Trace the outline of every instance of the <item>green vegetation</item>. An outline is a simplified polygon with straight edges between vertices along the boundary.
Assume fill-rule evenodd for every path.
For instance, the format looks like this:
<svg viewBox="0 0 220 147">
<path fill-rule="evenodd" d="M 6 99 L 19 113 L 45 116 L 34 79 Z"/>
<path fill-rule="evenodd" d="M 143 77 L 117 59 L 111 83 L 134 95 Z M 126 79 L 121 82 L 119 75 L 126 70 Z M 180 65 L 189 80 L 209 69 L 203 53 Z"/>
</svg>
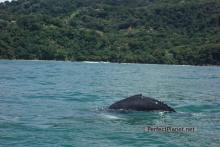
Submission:
<svg viewBox="0 0 220 147">
<path fill-rule="evenodd" d="M 19 0 L 0 4 L 0 59 L 28 59 L 67 60 L 80 61 L 84 60 L 97 61 L 148 63 L 170 64 L 215 65 L 220 65 L 220 0 L 61 0 Z"/>
</svg>

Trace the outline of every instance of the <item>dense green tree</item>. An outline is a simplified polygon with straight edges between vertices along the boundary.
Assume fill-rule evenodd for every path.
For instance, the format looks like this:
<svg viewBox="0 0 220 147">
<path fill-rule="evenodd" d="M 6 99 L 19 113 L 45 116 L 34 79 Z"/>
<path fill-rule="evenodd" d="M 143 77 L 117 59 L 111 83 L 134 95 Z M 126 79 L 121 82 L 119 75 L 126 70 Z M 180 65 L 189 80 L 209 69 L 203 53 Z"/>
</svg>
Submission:
<svg viewBox="0 0 220 147">
<path fill-rule="evenodd" d="M 37 59 L 60 60 L 75 60 L 80 61 L 84 60 L 101 61 L 145 63 L 176 64 L 210 65 L 208 64 L 220 65 L 220 1 L 216 0 L 136 0 L 63 0 L 15 0 L 11 2 L 0 3 L 0 58 L 5 59 Z"/>
</svg>

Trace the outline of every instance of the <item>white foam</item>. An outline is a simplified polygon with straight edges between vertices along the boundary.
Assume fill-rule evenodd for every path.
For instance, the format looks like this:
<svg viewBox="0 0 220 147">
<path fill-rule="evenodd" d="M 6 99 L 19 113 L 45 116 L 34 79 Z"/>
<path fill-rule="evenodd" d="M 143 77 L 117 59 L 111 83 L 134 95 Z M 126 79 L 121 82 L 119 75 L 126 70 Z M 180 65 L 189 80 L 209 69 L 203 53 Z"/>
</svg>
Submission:
<svg viewBox="0 0 220 147">
<path fill-rule="evenodd" d="M 83 63 L 95 64 L 100 63 L 109 63 L 111 62 L 99 61 L 83 61 Z"/>
<path fill-rule="evenodd" d="M 159 114 L 161 117 L 165 115 L 165 112 L 159 112 Z"/>
<path fill-rule="evenodd" d="M 121 118 L 113 115 L 105 114 L 100 115 L 104 118 L 116 120 L 119 119 L 123 119 Z"/>
</svg>

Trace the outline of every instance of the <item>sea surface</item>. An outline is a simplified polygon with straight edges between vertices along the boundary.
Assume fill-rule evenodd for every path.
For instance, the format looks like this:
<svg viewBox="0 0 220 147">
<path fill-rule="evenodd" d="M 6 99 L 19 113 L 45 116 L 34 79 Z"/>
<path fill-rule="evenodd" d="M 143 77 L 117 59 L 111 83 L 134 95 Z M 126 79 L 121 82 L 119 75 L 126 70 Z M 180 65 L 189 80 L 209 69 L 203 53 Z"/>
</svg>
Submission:
<svg viewBox="0 0 220 147">
<path fill-rule="evenodd" d="M 148 146 L 157 147 L 177 147 L 181 146 L 192 147 L 220 147 L 220 67 L 210 66 L 192 66 L 170 65 L 128 64 L 85 62 L 38 61 L 14 61 L 0 60 L 0 147 L 7 147 L 82 147 L 136 147 Z M 150 112 L 114 112 L 108 111 L 107 107 L 114 102 L 132 95 L 140 93 L 146 96 L 153 97 L 166 103 L 177 111 L 176 113 Z M 179 128 L 192 128 L 191 131 L 149 131 L 148 127 L 153 128 L 166 127 Z"/>
</svg>

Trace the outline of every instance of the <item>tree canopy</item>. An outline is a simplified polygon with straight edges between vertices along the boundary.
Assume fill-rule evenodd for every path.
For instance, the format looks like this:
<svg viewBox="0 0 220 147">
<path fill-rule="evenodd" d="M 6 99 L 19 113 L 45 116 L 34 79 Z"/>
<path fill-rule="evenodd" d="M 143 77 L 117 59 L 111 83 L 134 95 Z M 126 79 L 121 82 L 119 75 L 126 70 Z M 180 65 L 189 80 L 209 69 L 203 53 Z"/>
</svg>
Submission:
<svg viewBox="0 0 220 147">
<path fill-rule="evenodd" d="M 0 3 L 0 59 L 37 59 L 83 61 L 81 60 L 101 61 L 142 63 L 173 64 L 211 65 L 220 65 L 220 0 L 120 0 L 21 0 L 16 1 Z"/>
</svg>

